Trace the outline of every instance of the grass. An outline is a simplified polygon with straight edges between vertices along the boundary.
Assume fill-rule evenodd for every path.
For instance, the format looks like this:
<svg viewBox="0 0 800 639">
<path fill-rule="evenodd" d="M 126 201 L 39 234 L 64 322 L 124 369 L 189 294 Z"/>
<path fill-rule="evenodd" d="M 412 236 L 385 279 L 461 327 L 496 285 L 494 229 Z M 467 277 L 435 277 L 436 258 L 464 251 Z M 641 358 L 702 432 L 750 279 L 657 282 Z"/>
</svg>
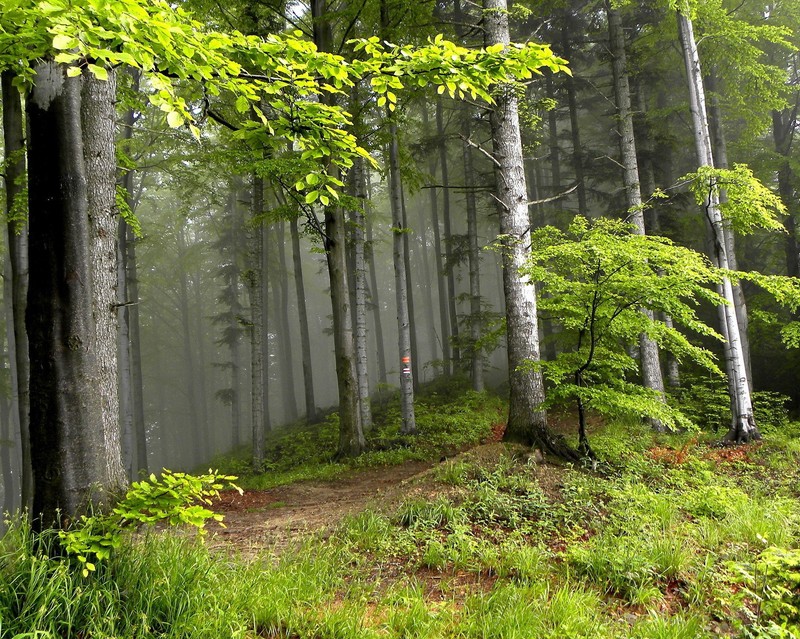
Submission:
<svg viewBox="0 0 800 639">
<path fill-rule="evenodd" d="M 593 444 L 601 460 L 596 470 L 532 463 L 518 448 L 497 446 L 459 455 L 438 464 L 416 493 L 388 512 L 369 510 L 347 517 L 332 534 L 307 537 L 276 555 L 268 553 L 248 561 L 210 550 L 192 537 L 154 531 L 137 533 L 89 578 L 82 578 L 77 565 L 51 556 L 52 532 L 36 539 L 24 525 L 16 524 L 0 542 L 0 637 L 52 638 L 107 637 L 147 639 L 172 637 L 347 639 L 453 638 L 464 639 L 583 638 L 683 639 L 709 637 L 800 637 L 800 453 L 790 424 L 767 443 L 730 450 L 710 447 L 695 435 L 655 436 L 635 425 L 616 424 L 593 434 Z M 402 448 L 401 459 L 428 458 L 481 439 L 497 418 L 497 400 L 471 394 L 450 403 L 435 397 L 420 411 L 423 436 Z M 272 446 L 298 458 L 310 449 L 322 460 L 314 435 L 276 435 Z M 395 453 L 388 447 L 343 468 L 383 463 Z M 397 437 L 391 419 L 370 437 L 374 445 Z M 277 477 L 312 476 L 307 466 L 292 471 L 287 465 L 274 469 Z M 480 422 L 467 428 L 469 410 L 476 410 Z M 247 481 L 270 483 L 260 475 Z"/>
</svg>

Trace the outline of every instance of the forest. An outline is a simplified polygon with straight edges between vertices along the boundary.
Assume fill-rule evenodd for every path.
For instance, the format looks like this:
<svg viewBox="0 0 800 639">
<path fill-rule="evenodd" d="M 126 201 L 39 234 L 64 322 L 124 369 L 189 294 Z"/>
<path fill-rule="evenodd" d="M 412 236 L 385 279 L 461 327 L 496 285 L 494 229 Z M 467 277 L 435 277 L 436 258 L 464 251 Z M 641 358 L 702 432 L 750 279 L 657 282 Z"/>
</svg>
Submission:
<svg viewBox="0 0 800 639">
<path fill-rule="evenodd" d="M 800 2 L 758 0 L 308 0 L 1 0 L 0 13 L 2 267 L 0 361 L 0 637 L 481 638 L 800 638 L 800 156 L 793 140 L 800 125 Z"/>
</svg>

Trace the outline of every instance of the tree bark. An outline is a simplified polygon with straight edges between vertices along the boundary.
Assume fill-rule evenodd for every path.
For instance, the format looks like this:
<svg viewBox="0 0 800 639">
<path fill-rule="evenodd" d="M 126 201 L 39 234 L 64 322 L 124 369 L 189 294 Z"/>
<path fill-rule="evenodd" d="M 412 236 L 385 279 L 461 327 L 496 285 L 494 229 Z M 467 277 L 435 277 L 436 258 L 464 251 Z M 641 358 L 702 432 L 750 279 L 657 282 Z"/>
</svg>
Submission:
<svg viewBox="0 0 800 639">
<path fill-rule="evenodd" d="M 25 160 L 24 125 L 20 92 L 12 85 L 13 75 L 5 70 L 0 78 L 2 87 L 4 149 L 6 163 L 4 172 L 6 195 L 6 213 L 8 236 L 8 252 L 10 267 L 11 297 L 5 302 L 11 305 L 12 312 L 10 337 L 13 334 L 13 344 L 9 341 L 12 370 L 12 390 L 16 399 L 17 417 L 15 421 L 19 426 L 21 465 L 21 507 L 30 509 L 33 504 L 33 481 L 29 421 L 30 406 L 29 391 L 30 366 L 25 318 L 28 290 L 28 226 L 24 219 L 20 219 L 15 210 L 15 203 L 24 196 Z"/>
<path fill-rule="evenodd" d="M 570 120 L 570 128 L 573 151 L 572 157 L 577 189 L 579 212 L 582 216 L 588 215 L 585 180 L 583 168 L 582 149 L 575 82 L 573 75 L 567 73 L 565 80 Z M 564 10 L 562 27 L 561 31 L 563 55 L 568 60 L 572 60 L 572 50 L 570 38 L 570 18 L 568 10 Z"/>
<path fill-rule="evenodd" d="M 445 377 L 449 377 L 451 373 L 451 346 L 448 338 L 449 332 L 448 305 L 448 293 L 443 262 L 441 235 L 437 189 L 432 187 L 428 189 L 431 215 L 431 224 L 433 228 L 434 240 L 434 257 L 436 272 L 437 291 L 439 322 L 439 336 L 442 365 L 442 372 Z M 423 105 L 422 114 L 423 130 L 427 138 L 431 136 L 427 106 Z M 436 174 L 436 157 L 434 153 L 428 153 L 428 171 L 433 178 Z"/>
<path fill-rule="evenodd" d="M 744 442 L 761 438 L 753 414 L 750 387 L 741 344 L 740 331 L 735 309 L 735 297 L 730 280 L 726 276 L 722 283 L 722 292 L 728 303 L 722 310 L 724 317 L 723 333 L 726 337 L 726 365 L 732 397 L 733 416 L 731 428 L 724 438 L 725 442 Z M 677 17 L 687 75 L 698 165 L 714 167 L 700 64 L 691 19 L 679 9 Z M 719 205 L 719 198 L 711 188 L 705 206 L 705 213 L 713 235 L 714 255 L 719 268 L 729 269 L 729 259 L 724 230 L 724 224 Z"/>
<path fill-rule="evenodd" d="M 87 188 L 87 157 L 93 165 L 106 166 L 105 187 L 114 190 L 114 163 L 104 159 L 114 157 L 113 116 L 113 93 L 96 86 L 87 87 L 87 93 L 100 101 L 86 106 L 98 108 L 100 122 L 87 122 L 89 129 L 83 130 L 81 114 L 81 88 L 86 78 L 66 78 L 65 68 L 47 60 L 36 65 L 36 77 L 28 102 L 29 143 L 30 283 L 26 321 L 30 343 L 31 368 L 30 425 L 35 489 L 33 510 L 38 526 L 50 526 L 61 517 L 72 518 L 93 504 L 107 503 L 125 484 L 121 455 L 116 407 L 112 410 L 103 375 L 108 369 L 108 350 L 116 351 L 116 333 L 112 333 L 109 343 L 105 327 L 97 331 L 93 300 L 93 241 L 90 214 L 98 220 L 104 186 L 95 182 Z M 91 131 L 92 137 L 84 148 L 84 136 Z M 113 314 L 107 305 L 101 314 Z M 115 278 L 111 268 L 112 294 Z"/>
<path fill-rule="evenodd" d="M 250 232 L 249 268 L 247 282 L 249 295 L 251 318 L 250 338 L 251 354 L 251 405 L 252 427 L 252 469 L 257 473 L 262 471 L 265 457 L 264 442 L 266 428 L 265 423 L 265 404 L 266 390 L 262 340 L 264 336 L 264 322 L 265 314 L 262 282 L 264 275 L 262 268 L 262 255 L 264 251 L 264 245 L 260 219 L 263 213 L 263 179 L 254 173 L 252 177 L 251 212 L 253 224 L 258 224 Z"/>
<path fill-rule="evenodd" d="M 381 309 L 380 296 L 378 291 L 377 274 L 374 252 L 374 242 L 372 230 L 372 222 L 368 216 L 366 219 L 366 246 L 367 260 L 369 264 L 370 284 L 370 300 L 372 308 L 375 334 L 378 374 L 378 382 L 383 385 L 387 384 L 387 370 L 384 341 L 382 327 Z"/>
<path fill-rule="evenodd" d="M 355 335 L 356 367 L 358 382 L 359 405 L 362 428 L 367 433 L 372 427 L 372 417 L 368 368 L 368 361 L 366 309 L 367 294 L 365 248 L 365 208 L 367 204 L 367 192 L 364 162 L 362 158 L 357 158 L 352 169 L 351 180 L 354 196 L 357 200 L 356 206 L 352 209 L 354 266 L 355 282 L 354 290 L 355 304 L 354 312 L 355 322 Z"/>
<path fill-rule="evenodd" d="M 406 263 L 404 256 L 404 236 L 407 232 L 404 222 L 401 195 L 401 188 L 398 147 L 396 125 L 392 122 L 390 126 L 389 159 L 389 193 L 392 216 L 393 248 L 393 258 L 398 328 L 398 345 L 400 373 L 401 432 L 405 434 L 416 433 L 416 426 L 414 410 L 414 389 L 411 356 L 412 357 L 411 331 L 409 314 Z"/>
<path fill-rule="evenodd" d="M 445 268 L 447 284 L 447 296 L 449 323 L 450 329 L 448 334 L 442 336 L 442 340 L 446 339 L 451 343 L 452 365 L 453 370 L 458 368 L 461 358 L 460 349 L 457 345 L 459 332 L 456 302 L 455 267 L 452 245 L 451 211 L 449 190 L 450 189 L 446 132 L 444 124 L 443 103 L 441 96 L 437 99 L 436 108 L 437 137 L 439 142 L 440 167 L 442 184 L 442 205 L 445 257 Z"/>
<path fill-rule="evenodd" d="M 540 407 L 545 398 L 542 374 L 531 366 L 540 359 L 539 348 L 536 292 L 533 283 L 522 277 L 520 270 L 525 263 L 530 234 L 527 199 L 527 188 L 524 172 L 517 95 L 511 87 L 501 86 L 495 94 L 496 104 L 491 113 L 492 136 L 502 251 L 504 296 L 506 309 L 507 344 L 510 390 L 508 423 L 504 439 L 541 447 L 547 451 L 560 456 L 575 457 L 575 453 L 548 430 L 545 411 Z M 509 44 L 508 14 L 506 0 L 484 0 L 485 45 Z"/>
<path fill-rule="evenodd" d="M 473 189 L 467 189 L 466 198 L 470 304 L 470 359 L 472 389 L 479 392 L 484 391 L 483 361 L 482 352 L 478 345 L 481 336 L 482 326 L 480 276 L 480 258 L 478 237 L 477 212 L 475 193 Z M 465 102 L 462 115 L 461 134 L 465 141 L 462 147 L 464 173 L 467 180 L 472 180 L 475 171 L 473 162 L 472 147 L 469 143 L 471 136 L 471 109 Z"/>
<path fill-rule="evenodd" d="M 292 357 L 291 336 L 289 317 L 289 288 L 288 271 L 285 250 L 285 224 L 282 220 L 277 226 L 275 238 L 277 244 L 278 264 L 279 268 L 275 274 L 278 279 L 280 298 L 280 305 L 276 308 L 280 323 L 279 353 L 281 361 L 283 388 L 282 394 L 285 408 L 285 418 L 290 422 L 295 422 L 298 418 L 297 400 L 295 390 L 294 362 Z"/>
<path fill-rule="evenodd" d="M 628 77 L 623 27 L 620 12 L 612 8 L 611 1 L 607 0 L 606 9 L 608 18 L 609 34 L 616 101 L 620 152 L 623 170 L 623 179 L 626 193 L 627 215 L 633 224 L 633 232 L 638 235 L 646 235 L 638 163 L 636 149 L 636 143 Z M 639 336 L 639 351 L 643 385 L 657 393 L 662 402 L 666 401 L 657 344 L 644 333 Z M 648 418 L 650 424 L 656 431 L 663 431 L 664 427 L 660 419 Z M 654 317 L 653 311 L 647 309 L 640 310 L 651 322 Z"/>
<path fill-rule="evenodd" d="M 318 419 L 315 398 L 309 327 L 305 293 L 305 288 L 300 249 L 299 232 L 297 219 L 293 218 L 290 222 L 290 233 L 291 239 L 295 289 L 296 293 L 300 334 L 302 365 L 306 419 L 307 423 L 316 423 Z"/>
</svg>

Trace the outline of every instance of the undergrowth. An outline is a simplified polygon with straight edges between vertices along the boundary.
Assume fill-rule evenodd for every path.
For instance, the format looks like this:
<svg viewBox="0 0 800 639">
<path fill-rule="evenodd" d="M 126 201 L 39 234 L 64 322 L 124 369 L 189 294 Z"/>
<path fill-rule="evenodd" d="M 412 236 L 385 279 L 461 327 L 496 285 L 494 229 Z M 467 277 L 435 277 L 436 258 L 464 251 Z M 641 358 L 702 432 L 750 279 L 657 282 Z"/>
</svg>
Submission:
<svg viewBox="0 0 800 639">
<path fill-rule="evenodd" d="M 511 639 L 546 638 L 694 639 L 703 637 L 800 638 L 800 459 L 796 425 L 787 422 L 766 443 L 727 449 L 711 447 L 696 435 L 657 436 L 636 426 L 611 425 L 592 434 L 599 462 L 594 470 L 540 463 L 523 448 L 499 445 L 451 455 L 413 485 L 401 505 L 385 511 L 368 510 L 349 517 L 332 531 L 307 537 L 276 554 L 269 551 L 249 561 L 210 549 L 188 535 L 152 531 L 125 535 L 114 553 L 85 578 L 74 565 L 49 556 L 54 532 L 35 538 L 24 525 L 16 524 L 0 542 L 0 637 L 116 638 L 209 637 L 318 639 L 407 638 Z M 458 439 L 448 430 L 465 421 L 464 406 L 485 401 L 486 430 L 496 418 L 494 400 L 473 394 L 450 407 L 430 405 L 429 442 L 408 446 L 407 453 L 427 458 Z M 389 425 L 375 432 L 372 443 L 397 436 Z M 301 438 L 290 444 L 300 451 L 311 446 Z M 360 464 L 385 463 L 366 457 Z"/>
</svg>

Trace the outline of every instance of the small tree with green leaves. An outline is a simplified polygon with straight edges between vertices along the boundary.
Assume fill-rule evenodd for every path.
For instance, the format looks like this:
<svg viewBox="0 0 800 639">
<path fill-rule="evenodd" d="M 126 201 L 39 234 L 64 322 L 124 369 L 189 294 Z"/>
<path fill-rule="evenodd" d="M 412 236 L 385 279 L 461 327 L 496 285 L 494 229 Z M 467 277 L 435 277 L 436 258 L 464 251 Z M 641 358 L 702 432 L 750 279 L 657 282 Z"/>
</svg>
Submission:
<svg viewBox="0 0 800 639">
<path fill-rule="evenodd" d="M 690 342 L 681 329 L 717 339 L 723 338 L 696 316 L 698 301 L 706 300 L 714 304 L 725 303 L 710 287 L 723 276 L 702 254 L 674 244 L 666 238 L 631 234 L 631 228 L 623 222 L 602 218 L 593 222 L 577 216 L 565 233 L 551 226 L 540 229 L 532 234 L 532 251 L 524 273 L 542 285 L 541 312 L 559 325 L 558 335 L 563 347 L 555 360 L 529 364 L 542 367 L 546 379 L 552 387 L 548 392 L 547 406 L 576 402 L 579 421 L 579 452 L 586 457 L 594 457 L 586 435 L 586 412 L 590 409 L 607 416 L 629 415 L 655 418 L 670 428 L 691 426 L 691 422 L 679 410 L 662 402 L 657 393 L 634 382 L 637 363 L 628 350 L 643 333 L 681 359 L 687 359 L 716 374 L 722 375 L 711 352 Z M 640 312 L 641 307 L 668 313 L 675 321 L 671 327 Z"/>
</svg>

